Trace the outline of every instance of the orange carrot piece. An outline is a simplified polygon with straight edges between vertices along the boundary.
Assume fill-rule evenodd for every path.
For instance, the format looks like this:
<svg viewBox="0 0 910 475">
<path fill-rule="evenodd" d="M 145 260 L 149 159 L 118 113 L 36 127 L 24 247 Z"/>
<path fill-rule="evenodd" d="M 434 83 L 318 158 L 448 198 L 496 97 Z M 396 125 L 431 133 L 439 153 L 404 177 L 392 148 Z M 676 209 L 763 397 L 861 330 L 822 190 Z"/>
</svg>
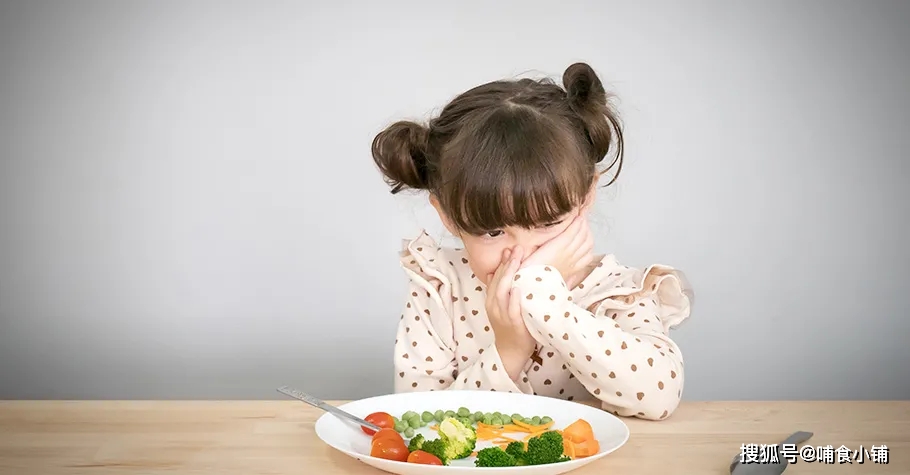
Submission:
<svg viewBox="0 0 910 475">
<path fill-rule="evenodd" d="M 574 443 L 568 439 L 563 439 L 564 449 L 564 454 L 571 459 L 575 459 L 576 456 L 574 448 Z"/>
<path fill-rule="evenodd" d="M 503 426 L 502 425 L 502 430 L 506 432 L 525 432 L 527 429 L 523 427 L 519 426 L 515 424 L 508 424 Z"/>
<path fill-rule="evenodd" d="M 517 419 L 513 419 L 513 424 L 518 426 L 524 429 L 529 431 L 533 430 L 535 426 L 526 423 Z"/>
<path fill-rule="evenodd" d="M 593 429 L 589 423 L 582 419 L 578 419 L 563 430 L 563 436 L 575 443 L 580 443 L 594 438 Z"/>
<path fill-rule="evenodd" d="M 573 443 L 575 456 L 578 458 L 592 456 L 598 453 L 600 449 L 599 443 L 596 439 L 592 438 L 580 443 Z"/>
</svg>

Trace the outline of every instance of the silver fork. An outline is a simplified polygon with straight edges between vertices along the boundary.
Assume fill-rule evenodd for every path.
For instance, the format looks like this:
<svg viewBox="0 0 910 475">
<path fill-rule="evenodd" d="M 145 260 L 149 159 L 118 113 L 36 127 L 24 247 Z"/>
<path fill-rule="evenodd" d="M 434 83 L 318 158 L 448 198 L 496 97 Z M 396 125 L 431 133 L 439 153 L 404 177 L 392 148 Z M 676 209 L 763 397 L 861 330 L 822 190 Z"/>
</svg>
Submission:
<svg viewBox="0 0 910 475">
<path fill-rule="evenodd" d="M 353 422 L 361 426 L 364 426 L 375 431 L 381 430 L 381 428 L 375 425 L 338 408 L 327 403 L 313 396 L 298 390 L 286 386 L 282 386 L 276 390 L 281 393 L 333 414 L 337 416 Z"/>
</svg>

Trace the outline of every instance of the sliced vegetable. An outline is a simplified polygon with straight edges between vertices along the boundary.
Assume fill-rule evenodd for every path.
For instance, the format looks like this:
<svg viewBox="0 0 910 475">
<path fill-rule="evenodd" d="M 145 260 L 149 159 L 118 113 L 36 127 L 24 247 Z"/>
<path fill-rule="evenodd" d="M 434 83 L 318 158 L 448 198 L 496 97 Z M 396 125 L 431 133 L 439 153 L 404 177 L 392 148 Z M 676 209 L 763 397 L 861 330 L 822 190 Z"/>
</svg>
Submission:
<svg viewBox="0 0 910 475">
<path fill-rule="evenodd" d="M 372 437 L 371 443 L 375 443 L 378 439 L 389 438 L 399 441 L 403 443 L 404 442 L 400 434 L 393 429 L 389 428 L 384 428 L 375 433 Z"/>
<path fill-rule="evenodd" d="M 579 419 L 574 422 L 562 430 L 563 437 L 568 439 L 574 443 L 578 444 L 594 438 L 593 428 L 588 422 L 582 419 Z"/>
<path fill-rule="evenodd" d="M 436 456 L 427 452 L 420 450 L 415 451 L 411 452 L 407 459 L 407 462 L 411 463 L 433 465 L 443 465 L 441 460 Z"/>
<path fill-rule="evenodd" d="M 570 442 L 573 446 L 574 452 L 574 458 L 582 458 L 596 455 L 600 450 L 599 442 L 596 439 L 592 438 L 580 443 Z"/>
<path fill-rule="evenodd" d="M 403 441 L 385 437 L 373 441 L 372 445 L 370 455 L 374 457 L 391 460 L 406 462 L 409 456 L 409 452 Z"/>
<path fill-rule="evenodd" d="M 385 412 L 376 412 L 368 415 L 364 420 L 381 428 L 389 428 L 394 429 L 395 425 L 393 416 Z M 363 432 L 371 436 L 378 432 L 368 427 L 361 426 Z"/>
</svg>

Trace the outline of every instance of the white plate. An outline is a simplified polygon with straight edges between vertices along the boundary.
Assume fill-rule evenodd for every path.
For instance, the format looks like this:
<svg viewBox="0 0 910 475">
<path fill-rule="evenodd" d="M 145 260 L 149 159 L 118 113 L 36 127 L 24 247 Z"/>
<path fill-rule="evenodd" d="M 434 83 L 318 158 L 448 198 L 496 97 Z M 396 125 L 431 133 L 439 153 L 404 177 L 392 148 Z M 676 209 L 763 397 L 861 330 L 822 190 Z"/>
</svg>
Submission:
<svg viewBox="0 0 910 475">
<path fill-rule="evenodd" d="M 449 410 L 456 411 L 462 406 L 474 412 L 486 412 L 517 413 L 527 417 L 536 416 L 549 416 L 554 420 L 553 429 L 562 429 L 578 419 L 584 419 L 590 423 L 600 446 L 600 453 L 589 457 L 546 465 L 493 468 L 474 466 L 474 457 L 453 461 L 447 466 L 435 466 L 393 461 L 369 456 L 372 439 L 355 424 L 328 413 L 323 414 L 314 425 L 317 436 L 328 445 L 347 455 L 379 469 L 400 475 L 466 473 L 509 473 L 525 475 L 556 475 L 575 470 L 604 457 L 624 445 L 630 436 L 628 427 L 617 417 L 598 408 L 560 399 L 516 393 L 470 390 L 448 390 L 440 391 L 412 392 L 379 396 L 346 403 L 339 408 L 362 418 L 371 413 L 382 411 L 398 417 L 410 410 L 419 414 L 424 411 Z M 427 426 L 415 432 L 433 438 L 439 437 Z M 476 451 L 493 445 L 487 441 L 478 441 Z"/>
</svg>

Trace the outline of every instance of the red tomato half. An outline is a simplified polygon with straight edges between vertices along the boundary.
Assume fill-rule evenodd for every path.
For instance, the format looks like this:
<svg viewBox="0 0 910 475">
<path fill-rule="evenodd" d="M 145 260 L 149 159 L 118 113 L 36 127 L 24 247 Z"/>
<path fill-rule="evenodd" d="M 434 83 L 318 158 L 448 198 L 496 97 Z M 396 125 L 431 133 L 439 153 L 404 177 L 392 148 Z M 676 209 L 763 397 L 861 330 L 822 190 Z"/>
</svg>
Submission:
<svg viewBox="0 0 910 475">
<path fill-rule="evenodd" d="M 390 439 L 405 443 L 401 435 L 393 429 L 388 428 L 384 428 L 372 435 L 372 443 L 374 443 L 378 440 L 383 439 Z"/>
<path fill-rule="evenodd" d="M 408 461 L 409 453 L 408 449 L 402 441 L 391 438 L 381 438 L 374 441 L 372 444 L 370 455 L 374 457 L 390 460 L 404 462 Z"/>
<path fill-rule="evenodd" d="M 365 420 L 381 428 L 389 428 L 394 429 L 394 418 L 390 414 L 383 412 L 376 412 L 367 416 Z M 362 426 L 361 427 L 362 431 L 368 435 L 372 436 L 377 432 L 372 429 Z"/>
<path fill-rule="evenodd" d="M 411 463 L 433 465 L 442 465 L 441 460 L 436 456 L 424 451 L 420 450 L 415 451 L 410 453 L 407 459 L 407 462 Z"/>
</svg>

